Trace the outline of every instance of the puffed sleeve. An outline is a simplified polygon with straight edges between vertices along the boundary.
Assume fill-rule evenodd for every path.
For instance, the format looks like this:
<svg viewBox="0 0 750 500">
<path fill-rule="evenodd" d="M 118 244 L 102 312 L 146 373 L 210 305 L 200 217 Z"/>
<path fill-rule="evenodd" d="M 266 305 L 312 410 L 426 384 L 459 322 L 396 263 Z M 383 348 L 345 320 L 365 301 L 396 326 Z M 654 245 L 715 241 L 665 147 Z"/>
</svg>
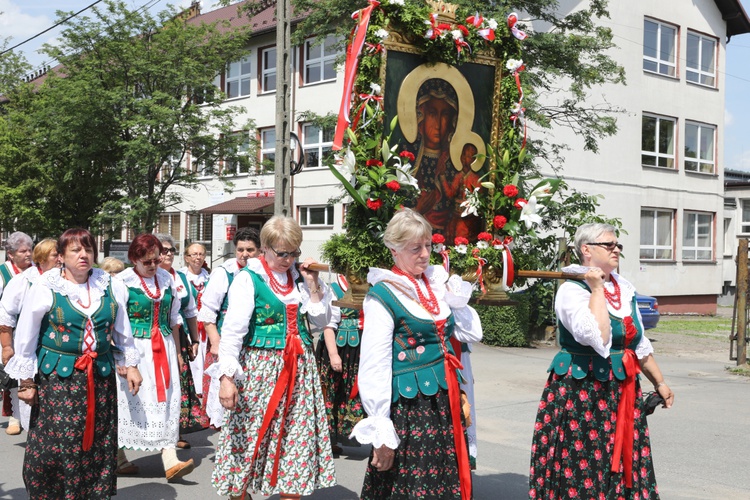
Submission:
<svg viewBox="0 0 750 500">
<path fill-rule="evenodd" d="M 391 315 L 386 308 L 375 299 L 366 295 L 363 305 L 365 320 L 361 343 L 359 372 L 357 381 L 361 400 L 367 417 L 356 424 L 350 436 L 356 438 L 361 444 L 371 444 L 377 448 L 385 444 L 388 448 L 396 449 L 400 442 L 390 417 L 392 389 L 392 356 L 394 323 Z"/>
<path fill-rule="evenodd" d="M 19 380 L 33 377 L 37 370 L 37 356 L 36 352 L 38 345 L 41 326 L 44 318 L 51 308 L 53 301 L 53 295 L 50 289 L 44 286 L 34 286 L 27 293 L 23 303 L 14 335 L 14 354 L 4 369 L 12 377 Z"/>
<path fill-rule="evenodd" d="M 579 344 L 591 347 L 604 358 L 609 357 L 612 341 L 611 330 L 607 343 L 603 342 L 598 323 L 589 308 L 590 292 L 584 288 L 575 284 L 567 282 L 560 285 L 555 301 L 555 311 L 558 319 L 561 323 L 572 335 Z"/>
<path fill-rule="evenodd" d="M 183 324 L 183 320 L 180 314 L 181 306 L 181 302 L 179 299 L 179 295 L 176 284 L 173 279 L 170 283 L 172 294 L 173 299 L 171 304 L 170 313 L 170 324 L 173 328 L 174 326 Z"/>
<path fill-rule="evenodd" d="M 322 299 L 318 302 L 312 302 L 307 284 L 303 281 L 298 287 L 301 303 L 300 312 L 306 314 L 313 328 L 319 330 L 325 328 L 330 321 L 330 303 L 334 298 L 330 288 L 319 278 L 317 286 L 323 294 Z"/>
<path fill-rule="evenodd" d="M 337 330 L 341 321 L 341 309 L 337 306 L 330 304 L 330 317 L 328 323 L 325 327 L 331 328 Z"/>
<path fill-rule="evenodd" d="M 217 267 L 211 274 L 201 297 L 201 308 L 198 314 L 198 321 L 206 323 L 217 323 L 217 317 L 228 288 L 228 278 L 225 269 L 221 267 Z"/>
<path fill-rule="evenodd" d="M 122 354 L 116 357 L 119 364 L 126 366 L 137 366 L 140 360 L 140 354 L 134 343 L 131 326 L 128 316 L 127 309 L 127 304 L 129 292 L 126 285 L 121 281 L 117 279 L 111 279 L 111 285 L 118 307 L 117 314 L 115 319 L 113 339 L 115 345 Z"/>
<path fill-rule="evenodd" d="M 234 279 L 228 291 L 228 308 L 223 323 L 221 333 L 221 341 L 219 345 L 219 367 L 220 375 L 232 376 L 239 380 L 245 376 L 239 362 L 239 357 L 244 338 L 247 333 L 255 305 L 253 298 L 255 293 L 252 277 L 249 272 L 240 272 Z"/>
<path fill-rule="evenodd" d="M 19 316 L 23 300 L 29 288 L 29 281 L 22 275 L 17 275 L 9 281 L 4 291 L 0 300 L 0 325 L 7 326 L 15 329 L 18 317 Z"/>
</svg>

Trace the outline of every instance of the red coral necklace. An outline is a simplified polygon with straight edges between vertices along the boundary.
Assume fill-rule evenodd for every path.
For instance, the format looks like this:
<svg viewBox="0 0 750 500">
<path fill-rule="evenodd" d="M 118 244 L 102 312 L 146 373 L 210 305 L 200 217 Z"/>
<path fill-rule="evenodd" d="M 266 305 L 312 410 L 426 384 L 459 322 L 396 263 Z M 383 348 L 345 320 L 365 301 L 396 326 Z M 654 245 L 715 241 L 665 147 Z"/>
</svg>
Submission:
<svg viewBox="0 0 750 500">
<path fill-rule="evenodd" d="M 614 289 L 614 293 L 609 292 L 605 286 L 604 289 L 604 294 L 607 301 L 614 309 L 620 309 L 621 305 L 621 290 L 619 285 L 615 279 L 614 276 L 610 276 L 611 281 Z"/>
<path fill-rule="evenodd" d="M 143 277 L 138 272 L 134 270 L 136 275 L 139 277 L 141 285 L 147 296 L 152 299 L 157 301 L 161 297 L 159 283 L 156 275 L 153 276 L 156 289 L 155 294 L 150 291 Z"/>
<path fill-rule="evenodd" d="M 396 266 L 391 269 L 395 274 L 406 277 L 411 282 L 415 289 L 420 303 L 431 315 L 438 315 L 440 308 L 439 303 L 432 290 L 428 281 L 423 272 L 422 276 L 422 280 L 428 293 L 428 297 L 425 297 L 416 279 L 409 273 L 405 272 Z"/>
<path fill-rule="evenodd" d="M 264 256 L 260 256 L 260 260 L 269 279 L 269 283 L 271 288 L 274 292 L 285 296 L 292 292 L 294 288 L 294 282 L 292 278 L 291 269 L 287 269 L 287 282 L 284 286 L 276 279 Z"/>
</svg>

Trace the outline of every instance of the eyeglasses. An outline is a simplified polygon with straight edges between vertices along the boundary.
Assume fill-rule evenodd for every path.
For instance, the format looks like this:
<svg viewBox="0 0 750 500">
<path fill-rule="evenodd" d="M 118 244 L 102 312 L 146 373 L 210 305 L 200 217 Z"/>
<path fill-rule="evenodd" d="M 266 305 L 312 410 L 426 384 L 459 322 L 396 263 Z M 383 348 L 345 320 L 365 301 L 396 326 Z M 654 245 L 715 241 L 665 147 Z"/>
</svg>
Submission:
<svg viewBox="0 0 750 500">
<path fill-rule="evenodd" d="M 163 259 L 161 257 L 157 258 L 148 260 L 142 260 L 141 263 L 144 267 L 147 267 L 153 265 L 157 265 L 161 263 Z"/>
<path fill-rule="evenodd" d="M 188 256 L 194 258 L 205 257 L 205 254 L 201 253 L 190 253 L 192 254 L 188 254 Z"/>
<path fill-rule="evenodd" d="M 278 258 L 283 259 L 290 257 L 290 256 L 296 258 L 300 256 L 302 252 L 298 249 L 292 252 L 279 252 L 274 249 L 269 245 L 269 248 L 275 253 Z"/>
<path fill-rule="evenodd" d="M 587 243 L 587 245 L 600 246 L 606 249 L 607 251 L 612 252 L 616 248 L 622 251 L 623 249 L 623 245 L 619 243 L 612 241 L 606 242 L 595 242 Z"/>
<path fill-rule="evenodd" d="M 172 255 L 176 254 L 177 250 L 173 247 L 168 247 L 170 248 L 163 248 L 161 252 L 161 256 L 162 255 L 172 254 Z"/>
</svg>

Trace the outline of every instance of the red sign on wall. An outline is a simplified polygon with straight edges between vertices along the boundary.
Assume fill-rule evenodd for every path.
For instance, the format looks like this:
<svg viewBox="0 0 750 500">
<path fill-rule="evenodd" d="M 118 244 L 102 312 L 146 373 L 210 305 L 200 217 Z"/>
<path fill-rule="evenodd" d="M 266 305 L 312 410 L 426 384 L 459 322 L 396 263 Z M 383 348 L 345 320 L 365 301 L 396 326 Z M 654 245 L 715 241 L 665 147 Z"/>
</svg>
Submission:
<svg viewBox="0 0 750 500">
<path fill-rule="evenodd" d="M 237 227 L 235 224 L 228 224 L 225 226 L 226 230 L 226 241 L 232 241 L 234 238 L 236 233 Z"/>
</svg>

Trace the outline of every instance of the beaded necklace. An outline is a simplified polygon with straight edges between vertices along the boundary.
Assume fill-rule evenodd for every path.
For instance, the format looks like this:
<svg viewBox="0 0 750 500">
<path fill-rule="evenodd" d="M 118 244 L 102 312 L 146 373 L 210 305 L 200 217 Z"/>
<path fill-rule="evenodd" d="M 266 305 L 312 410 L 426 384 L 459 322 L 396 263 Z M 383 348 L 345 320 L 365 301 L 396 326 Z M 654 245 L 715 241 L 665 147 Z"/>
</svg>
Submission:
<svg viewBox="0 0 750 500">
<path fill-rule="evenodd" d="M 619 285 L 613 276 L 610 277 L 614 289 L 614 293 L 609 292 L 605 286 L 604 289 L 604 294 L 607 301 L 614 309 L 620 309 L 621 305 L 621 290 Z"/>
<path fill-rule="evenodd" d="M 259 260 L 260 260 L 267 275 L 268 275 L 270 287 L 274 292 L 285 296 L 292 292 L 295 284 L 292 278 L 291 269 L 287 269 L 287 282 L 284 286 L 276 279 L 272 271 L 266 261 L 264 256 L 260 256 Z"/>
<path fill-rule="evenodd" d="M 153 276 L 156 289 L 155 294 L 150 291 L 143 277 L 140 273 L 134 269 L 135 273 L 139 278 L 142 287 L 148 297 L 154 300 L 157 300 L 161 297 L 159 283 L 156 274 Z"/>
<path fill-rule="evenodd" d="M 395 265 L 392 270 L 395 274 L 406 277 L 411 282 L 415 289 L 420 303 L 430 314 L 437 315 L 440 310 L 439 303 L 433 292 L 429 283 L 423 272 L 422 279 L 429 297 L 425 297 L 416 279 L 410 274 L 403 271 Z"/>
</svg>

